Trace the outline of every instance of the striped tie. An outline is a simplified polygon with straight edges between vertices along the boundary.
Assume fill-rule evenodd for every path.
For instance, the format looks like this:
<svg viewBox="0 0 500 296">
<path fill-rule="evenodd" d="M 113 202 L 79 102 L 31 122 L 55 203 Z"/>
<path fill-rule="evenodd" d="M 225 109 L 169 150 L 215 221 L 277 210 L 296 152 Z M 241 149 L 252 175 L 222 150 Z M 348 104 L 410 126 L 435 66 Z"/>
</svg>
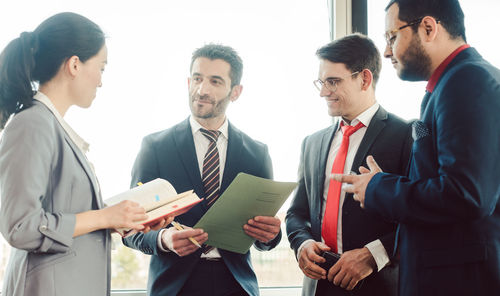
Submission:
<svg viewBox="0 0 500 296">
<path fill-rule="evenodd" d="M 216 130 L 211 130 L 199 129 L 202 133 L 210 142 L 208 149 L 205 155 L 203 163 L 202 180 L 203 185 L 205 193 L 205 199 L 208 205 L 211 205 L 219 196 L 220 192 L 219 169 L 219 153 L 217 147 L 217 140 L 221 132 Z"/>
</svg>

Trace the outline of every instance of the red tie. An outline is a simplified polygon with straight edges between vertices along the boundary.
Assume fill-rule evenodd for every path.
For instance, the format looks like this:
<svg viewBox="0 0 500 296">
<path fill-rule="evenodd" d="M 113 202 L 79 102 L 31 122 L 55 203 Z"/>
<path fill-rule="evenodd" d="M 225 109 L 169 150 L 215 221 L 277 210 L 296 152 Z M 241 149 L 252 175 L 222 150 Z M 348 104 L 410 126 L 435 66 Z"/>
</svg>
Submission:
<svg viewBox="0 0 500 296">
<path fill-rule="evenodd" d="M 329 185 L 325 213 L 323 218 L 322 231 L 322 236 L 328 246 L 335 252 L 337 252 L 337 234 L 338 216 L 339 204 L 341 189 L 341 183 L 332 179 L 331 178 Z M 334 160 L 331 174 L 343 174 L 345 162 L 349 146 L 349 137 L 359 129 L 365 126 L 360 122 L 355 126 L 344 126 L 342 121 L 341 126 L 343 134 L 341 145 Z"/>
</svg>

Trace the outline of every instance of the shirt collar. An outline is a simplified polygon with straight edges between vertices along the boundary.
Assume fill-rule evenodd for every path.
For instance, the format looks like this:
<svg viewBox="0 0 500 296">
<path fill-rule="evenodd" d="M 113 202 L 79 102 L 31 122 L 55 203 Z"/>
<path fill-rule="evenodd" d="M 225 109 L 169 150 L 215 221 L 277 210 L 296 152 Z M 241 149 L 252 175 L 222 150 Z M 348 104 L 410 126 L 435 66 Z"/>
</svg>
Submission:
<svg viewBox="0 0 500 296">
<path fill-rule="evenodd" d="M 378 103 L 374 103 L 373 105 L 360 114 L 353 120 L 349 123 L 346 122 L 342 119 L 341 119 L 344 123 L 344 125 L 350 125 L 354 126 L 358 124 L 360 122 L 362 122 L 365 127 L 368 127 L 373 117 L 378 110 L 380 105 Z M 340 123 L 337 128 L 340 129 Z"/>
<path fill-rule="evenodd" d="M 193 136 L 202 128 L 204 128 L 201 124 L 194 119 L 193 116 L 190 116 L 189 119 Z M 227 118 L 226 118 L 221 126 L 222 127 L 219 127 L 218 131 L 220 131 L 223 136 L 227 139 L 228 139 L 228 122 Z"/>
<path fill-rule="evenodd" d="M 44 104 L 54 115 L 59 123 L 71 139 L 79 148 L 85 155 L 89 150 L 89 144 L 82 138 L 70 127 L 57 110 L 52 102 L 46 95 L 39 91 L 34 95 L 34 99 Z"/>
<path fill-rule="evenodd" d="M 470 45 L 466 44 L 464 44 L 451 53 L 436 69 L 429 79 L 427 84 L 426 89 L 428 92 L 432 93 L 440 78 L 446 68 L 457 55 L 464 50 L 470 47 Z"/>
</svg>

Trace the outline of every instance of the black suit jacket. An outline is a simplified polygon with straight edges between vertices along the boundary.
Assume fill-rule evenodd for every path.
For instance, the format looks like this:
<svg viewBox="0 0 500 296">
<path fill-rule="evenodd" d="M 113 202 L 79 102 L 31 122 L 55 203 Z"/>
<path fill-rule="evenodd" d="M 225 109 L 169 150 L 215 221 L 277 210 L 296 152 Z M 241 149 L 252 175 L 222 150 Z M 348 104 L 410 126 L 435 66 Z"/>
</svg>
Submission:
<svg viewBox="0 0 500 296">
<path fill-rule="evenodd" d="M 401 223 L 399 246 L 401 256 L 400 295 L 500 295 L 500 119 L 500 71 L 484 60 L 472 47 L 459 53 L 445 69 L 434 90 L 423 102 L 421 119 L 414 124 L 414 139 L 409 178 L 384 173 L 375 175 L 367 187 L 365 203 L 366 209 Z"/>
<path fill-rule="evenodd" d="M 321 213 L 327 157 L 334 134 L 338 127 L 338 123 L 307 137 L 303 140 L 298 180 L 299 184 L 292 203 L 287 213 L 286 222 L 288 236 L 291 246 L 296 252 L 302 243 L 309 239 L 321 241 Z M 411 129 L 409 124 L 384 110 L 381 106 L 372 119 L 357 152 L 352 166 L 352 170 L 359 173 L 358 168 L 362 165 L 366 166 L 366 159 L 367 155 L 373 155 L 382 170 L 402 174 L 406 172 L 411 146 Z M 350 250 L 364 247 L 369 242 L 380 239 L 388 254 L 391 255 L 393 250 L 396 224 L 386 221 L 376 214 L 369 213 L 360 208 L 359 204 L 348 194 L 345 199 L 342 210 L 342 239 L 344 252 Z M 397 264 L 393 264 L 367 278 L 356 295 L 395 295 L 397 287 Z M 344 289 L 338 288 L 338 295 L 349 295 Z M 315 287 L 303 287 L 307 291 L 312 291 Z M 312 286 L 316 282 L 309 281 Z"/>
<path fill-rule="evenodd" d="M 203 197 L 204 193 L 190 124 L 188 119 L 167 130 L 150 135 L 144 138 L 141 150 L 136 159 L 132 173 L 132 187 L 139 182 L 147 182 L 156 178 L 162 178 L 167 180 L 173 185 L 177 192 L 182 192 L 193 189 L 199 197 Z M 157 242 L 158 231 L 152 231 L 145 234 L 139 233 L 123 240 L 125 245 L 141 251 L 146 254 L 152 255 L 150 265 L 148 284 L 148 295 L 176 295 L 181 288 L 200 259 L 201 250 L 187 256 L 180 257 L 173 252 L 163 252 L 158 249 Z M 243 172 L 265 178 L 272 178 L 272 165 L 267 146 L 252 139 L 229 123 L 228 132 L 228 143 L 225 167 L 221 187 L 221 193 L 225 190 L 239 172 Z M 250 263 L 250 252 L 240 254 L 219 249 L 224 262 L 235 278 L 249 295 L 259 295 L 257 280 Z M 207 204 L 203 201 L 186 213 L 176 218 L 179 223 L 189 226 L 195 225 L 208 209 Z M 281 232 L 275 239 L 266 244 L 257 242 L 253 245 L 259 250 L 270 250 L 278 244 L 281 238 Z"/>
</svg>

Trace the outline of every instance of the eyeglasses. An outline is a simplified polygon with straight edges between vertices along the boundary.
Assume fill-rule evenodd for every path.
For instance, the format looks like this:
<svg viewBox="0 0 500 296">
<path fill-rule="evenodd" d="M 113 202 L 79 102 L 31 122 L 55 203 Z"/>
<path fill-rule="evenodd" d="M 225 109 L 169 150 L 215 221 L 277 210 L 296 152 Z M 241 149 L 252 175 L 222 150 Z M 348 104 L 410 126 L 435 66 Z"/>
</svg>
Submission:
<svg viewBox="0 0 500 296">
<path fill-rule="evenodd" d="M 423 19 L 423 17 L 412 21 L 407 24 L 400 27 L 396 29 L 386 32 L 384 36 L 387 44 L 387 46 L 392 47 L 394 43 L 397 36 L 396 33 L 405 28 L 419 24 L 420 24 Z"/>
<path fill-rule="evenodd" d="M 318 90 L 321 91 L 323 86 L 325 86 L 329 91 L 334 92 L 337 90 L 338 83 L 345 79 L 346 78 L 351 77 L 355 75 L 360 73 L 360 71 L 355 71 L 357 72 L 352 73 L 344 78 L 327 78 L 324 82 L 320 79 L 314 80 L 313 83 Z"/>
</svg>

